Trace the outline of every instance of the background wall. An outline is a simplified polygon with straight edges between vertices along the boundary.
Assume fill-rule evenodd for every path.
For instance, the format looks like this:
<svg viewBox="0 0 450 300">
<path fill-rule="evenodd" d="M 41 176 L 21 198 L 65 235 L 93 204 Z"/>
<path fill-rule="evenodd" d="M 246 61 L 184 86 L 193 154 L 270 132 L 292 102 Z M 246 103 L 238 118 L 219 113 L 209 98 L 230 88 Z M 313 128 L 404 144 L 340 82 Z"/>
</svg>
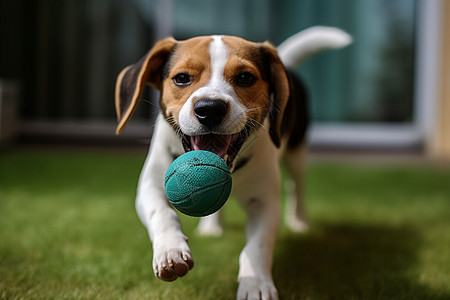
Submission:
<svg viewBox="0 0 450 300">
<path fill-rule="evenodd" d="M 347 145 L 346 138 L 352 135 L 347 129 L 357 129 L 358 133 L 351 140 L 353 145 L 364 144 L 364 138 L 375 124 L 377 137 L 368 146 L 388 147 L 390 143 L 407 148 L 422 149 L 437 153 L 438 144 L 446 139 L 448 130 L 446 125 L 435 125 L 433 142 L 429 142 L 428 133 L 423 133 L 417 125 L 420 113 L 417 89 L 418 78 L 417 63 L 421 13 L 425 0 L 382 0 L 378 1 L 348 0 L 337 1 L 331 0 L 266 0 L 226 1 L 132 0 L 80 0 L 12 1 L 0 0 L 0 31 L 3 43 L 0 49 L 0 80 L 17 86 L 15 105 L 19 121 L 18 134 L 23 138 L 46 136 L 49 140 L 56 136 L 100 136 L 110 138 L 114 136 L 115 115 L 113 102 L 115 78 L 123 67 L 138 60 L 157 39 L 169 35 L 182 39 L 205 34 L 234 34 L 255 41 L 269 40 L 277 44 L 301 29 L 316 25 L 336 26 L 349 32 L 354 38 L 354 44 L 345 49 L 323 53 L 309 60 L 296 71 L 307 81 L 311 99 L 310 108 L 316 127 L 328 126 L 322 141 L 329 141 L 331 136 Z M 151 135 L 151 120 L 157 112 L 157 94 L 147 89 L 126 134 L 133 139 Z M 343 125 L 346 129 L 337 135 L 327 129 L 340 129 Z M 440 94 L 447 100 L 449 95 L 444 88 Z M 440 122 L 446 122 L 444 117 L 439 117 Z M 389 137 L 395 130 L 397 135 Z M 442 76 L 447 73 L 443 67 Z"/>
</svg>

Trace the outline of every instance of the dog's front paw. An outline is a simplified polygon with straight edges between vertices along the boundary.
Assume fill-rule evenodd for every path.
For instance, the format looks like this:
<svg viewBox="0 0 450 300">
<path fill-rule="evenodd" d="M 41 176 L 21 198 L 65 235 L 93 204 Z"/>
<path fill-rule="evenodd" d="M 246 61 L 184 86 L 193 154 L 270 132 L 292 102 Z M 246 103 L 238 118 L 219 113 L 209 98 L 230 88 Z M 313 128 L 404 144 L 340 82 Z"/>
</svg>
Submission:
<svg viewBox="0 0 450 300">
<path fill-rule="evenodd" d="M 172 281 L 185 275 L 188 271 L 192 269 L 194 265 L 191 252 L 187 244 L 187 238 L 183 236 L 180 238 L 168 238 L 170 237 L 163 238 L 162 243 L 154 243 L 153 268 L 156 277 L 165 281 Z"/>
<path fill-rule="evenodd" d="M 239 286 L 237 294 L 237 300 L 278 300 L 278 294 L 276 288 L 271 280 L 265 280 L 254 277 L 244 277 L 240 279 Z"/>
</svg>

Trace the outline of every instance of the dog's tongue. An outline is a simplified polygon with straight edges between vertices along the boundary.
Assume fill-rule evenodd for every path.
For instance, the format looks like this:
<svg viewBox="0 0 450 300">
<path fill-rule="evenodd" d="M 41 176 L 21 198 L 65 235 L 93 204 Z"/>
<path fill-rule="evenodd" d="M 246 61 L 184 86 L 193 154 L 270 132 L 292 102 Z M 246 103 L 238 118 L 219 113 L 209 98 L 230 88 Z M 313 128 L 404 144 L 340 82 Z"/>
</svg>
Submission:
<svg viewBox="0 0 450 300">
<path fill-rule="evenodd" d="M 212 152 L 219 156 L 223 159 L 229 148 L 232 139 L 232 135 L 221 135 L 207 134 L 209 135 L 191 136 L 191 143 L 195 151 L 196 150 L 204 150 Z"/>
</svg>

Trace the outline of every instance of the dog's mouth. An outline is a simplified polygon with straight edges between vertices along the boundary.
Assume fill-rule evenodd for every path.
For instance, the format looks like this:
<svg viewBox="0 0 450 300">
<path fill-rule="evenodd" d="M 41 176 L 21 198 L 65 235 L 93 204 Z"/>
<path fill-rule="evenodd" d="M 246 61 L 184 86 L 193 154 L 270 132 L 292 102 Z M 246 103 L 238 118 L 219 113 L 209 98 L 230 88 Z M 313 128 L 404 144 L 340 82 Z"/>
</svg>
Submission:
<svg viewBox="0 0 450 300">
<path fill-rule="evenodd" d="M 230 169 L 232 169 L 234 160 L 236 157 L 247 137 L 245 130 L 244 130 L 236 134 L 227 135 L 211 134 L 193 136 L 183 135 L 182 142 L 185 152 L 192 151 L 203 150 L 213 152 L 224 160 L 227 164 Z"/>
</svg>

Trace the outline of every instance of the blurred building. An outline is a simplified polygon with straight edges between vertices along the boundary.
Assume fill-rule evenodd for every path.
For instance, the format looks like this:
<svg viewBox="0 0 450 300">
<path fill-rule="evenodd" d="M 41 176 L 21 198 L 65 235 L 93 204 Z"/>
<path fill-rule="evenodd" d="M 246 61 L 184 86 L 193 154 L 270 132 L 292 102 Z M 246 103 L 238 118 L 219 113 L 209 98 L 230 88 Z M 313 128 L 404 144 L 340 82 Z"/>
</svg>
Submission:
<svg viewBox="0 0 450 300">
<path fill-rule="evenodd" d="M 190 0 L 65 0 L 17 1 L 0 0 L 0 132 L 7 132 L 9 140 L 12 132 L 4 129 L 9 126 L 19 139 L 52 140 L 77 140 L 90 139 L 96 141 L 114 139 L 132 141 L 148 138 L 151 133 L 151 120 L 157 113 L 157 94 L 148 88 L 133 119 L 123 138 L 114 137 L 115 116 L 113 99 L 115 78 L 123 67 L 138 60 L 159 39 L 172 34 L 177 40 L 207 34 L 233 34 L 255 41 L 269 40 L 276 45 L 299 30 L 316 25 L 336 26 L 349 32 L 354 38 L 354 43 L 346 49 L 319 54 L 305 63 L 297 70 L 307 83 L 311 99 L 310 107 L 314 122 L 309 138 L 312 147 L 329 147 L 401 150 L 417 150 L 431 156 L 450 157 L 450 20 L 450 0 L 382 0 L 376 1 L 354 0 Z M 15 127 L 10 115 L 15 110 L 17 114 Z"/>
</svg>

